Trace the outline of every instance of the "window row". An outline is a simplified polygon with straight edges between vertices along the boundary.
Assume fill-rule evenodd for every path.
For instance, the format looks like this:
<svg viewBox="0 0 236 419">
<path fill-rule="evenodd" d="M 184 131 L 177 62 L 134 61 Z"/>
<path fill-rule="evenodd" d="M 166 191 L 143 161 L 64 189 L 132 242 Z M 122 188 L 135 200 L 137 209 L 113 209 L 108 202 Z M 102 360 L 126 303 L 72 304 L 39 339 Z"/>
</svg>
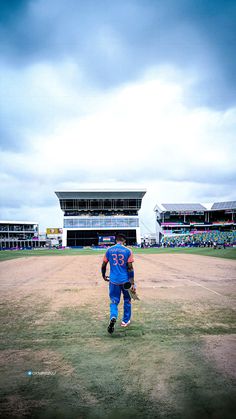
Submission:
<svg viewBox="0 0 236 419">
<path fill-rule="evenodd" d="M 112 228 L 133 227 L 139 227 L 139 222 L 138 218 L 117 218 L 113 217 L 99 218 L 83 218 L 79 217 L 81 218 L 76 218 L 64 219 L 64 227 L 67 228 Z"/>
</svg>

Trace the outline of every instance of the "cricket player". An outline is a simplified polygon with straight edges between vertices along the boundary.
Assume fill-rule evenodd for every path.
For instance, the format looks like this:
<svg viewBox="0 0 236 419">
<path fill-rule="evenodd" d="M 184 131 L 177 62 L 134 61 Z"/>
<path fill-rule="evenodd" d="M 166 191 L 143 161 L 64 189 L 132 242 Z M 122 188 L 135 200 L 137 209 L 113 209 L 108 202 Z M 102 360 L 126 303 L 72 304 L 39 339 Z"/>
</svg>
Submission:
<svg viewBox="0 0 236 419">
<path fill-rule="evenodd" d="M 120 301 L 121 293 L 123 294 L 124 302 L 123 318 L 121 324 L 122 327 L 126 327 L 130 324 L 131 314 L 131 298 L 129 292 L 124 287 L 124 283 L 131 282 L 131 288 L 129 289 L 135 293 L 136 289 L 134 279 L 133 260 L 134 262 L 132 251 L 125 246 L 126 237 L 122 234 L 118 234 L 116 237 L 116 245 L 112 246 L 106 251 L 101 268 L 102 275 L 104 280 L 109 282 L 110 311 L 110 321 L 108 327 L 108 333 L 112 334 L 114 332 L 114 328 L 118 315 L 118 305 Z M 106 268 L 109 261 L 110 265 L 110 279 L 106 274 Z"/>
</svg>

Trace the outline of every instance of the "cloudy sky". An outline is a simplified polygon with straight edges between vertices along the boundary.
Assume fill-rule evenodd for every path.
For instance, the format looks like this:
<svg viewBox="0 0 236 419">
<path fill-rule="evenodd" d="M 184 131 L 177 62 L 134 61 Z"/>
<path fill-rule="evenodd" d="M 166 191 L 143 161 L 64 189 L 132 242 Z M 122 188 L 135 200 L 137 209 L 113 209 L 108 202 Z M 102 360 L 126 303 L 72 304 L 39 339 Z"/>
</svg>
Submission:
<svg viewBox="0 0 236 419">
<path fill-rule="evenodd" d="M 236 199 L 236 2 L 231 0 L 0 0 L 0 178 L 0 219 L 39 221 L 41 232 L 47 227 L 62 226 L 62 216 L 54 190 L 60 189 L 141 187 L 148 189 L 141 212 L 143 231 L 154 231 L 154 205 L 159 202 L 208 202 Z"/>
</svg>

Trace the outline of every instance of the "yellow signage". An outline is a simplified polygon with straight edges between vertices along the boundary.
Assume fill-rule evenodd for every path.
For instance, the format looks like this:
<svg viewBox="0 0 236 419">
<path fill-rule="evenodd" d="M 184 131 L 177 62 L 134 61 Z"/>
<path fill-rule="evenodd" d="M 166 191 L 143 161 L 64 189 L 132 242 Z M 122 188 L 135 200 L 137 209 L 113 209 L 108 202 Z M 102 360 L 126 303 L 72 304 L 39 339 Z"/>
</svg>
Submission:
<svg viewBox="0 0 236 419">
<path fill-rule="evenodd" d="M 61 228 L 47 228 L 46 230 L 46 234 L 49 235 L 59 235 L 63 233 L 63 229 Z"/>
</svg>

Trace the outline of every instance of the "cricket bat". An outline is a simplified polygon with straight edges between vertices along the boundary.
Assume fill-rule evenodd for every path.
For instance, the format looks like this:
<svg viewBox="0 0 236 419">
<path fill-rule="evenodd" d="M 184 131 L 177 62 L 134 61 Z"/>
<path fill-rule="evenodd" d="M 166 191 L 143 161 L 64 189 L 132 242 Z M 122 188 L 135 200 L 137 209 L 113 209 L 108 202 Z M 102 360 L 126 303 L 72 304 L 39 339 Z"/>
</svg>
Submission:
<svg viewBox="0 0 236 419">
<path fill-rule="evenodd" d="M 127 291 L 128 290 L 130 297 L 134 300 L 140 300 L 140 299 L 137 294 L 136 291 L 132 291 L 130 288 L 131 288 L 131 284 L 130 282 L 126 282 L 124 285 L 124 287 Z"/>
</svg>

